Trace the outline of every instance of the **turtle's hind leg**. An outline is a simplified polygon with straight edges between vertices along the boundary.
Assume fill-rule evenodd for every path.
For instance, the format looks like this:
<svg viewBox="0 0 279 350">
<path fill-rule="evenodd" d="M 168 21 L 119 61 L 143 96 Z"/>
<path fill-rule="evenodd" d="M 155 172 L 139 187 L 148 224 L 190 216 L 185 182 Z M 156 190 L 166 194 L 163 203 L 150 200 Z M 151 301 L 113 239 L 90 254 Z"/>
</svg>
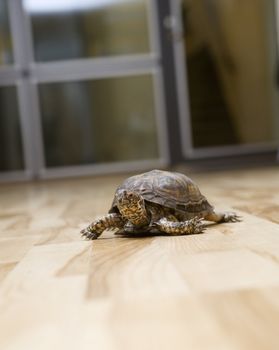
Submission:
<svg viewBox="0 0 279 350">
<path fill-rule="evenodd" d="M 204 225 L 202 223 L 202 219 L 197 217 L 194 218 L 186 221 L 173 221 L 169 220 L 166 218 L 162 218 L 156 222 L 152 224 L 159 229 L 162 232 L 166 233 L 170 235 L 180 235 L 193 234 L 197 234 L 202 233 L 204 229 Z"/>
<path fill-rule="evenodd" d="M 119 229 L 123 228 L 124 224 L 124 220 L 123 220 L 121 215 L 116 213 L 112 213 L 104 216 L 98 219 L 93 222 L 86 228 L 81 231 L 81 235 L 88 239 L 92 240 L 96 239 L 101 235 L 103 231 L 107 229 L 111 230 L 115 229 Z"/>
<path fill-rule="evenodd" d="M 225 212 L 227 211 L 221 212 L 213 211 L 208 214 L 204 216 L 204 219 L 210 221 L 217 222 L 215 223 L 230 222 L 237 222 L 241 221 L 241 218 L 236 213 L 232 212 Z"/>
</svg>

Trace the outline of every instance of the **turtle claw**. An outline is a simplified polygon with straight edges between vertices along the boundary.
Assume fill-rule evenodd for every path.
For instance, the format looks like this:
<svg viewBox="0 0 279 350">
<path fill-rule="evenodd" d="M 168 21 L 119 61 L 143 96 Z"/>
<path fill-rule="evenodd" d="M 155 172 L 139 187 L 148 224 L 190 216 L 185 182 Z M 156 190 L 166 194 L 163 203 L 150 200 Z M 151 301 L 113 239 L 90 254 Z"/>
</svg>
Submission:
<svg viewBox="0 0 279 350">
<path fill-rule="evenodd" d="M 192 234 L 199 234 L 204 232 L 205 230 L 205 226 L 202 222 L 203 219 L 202 218 L 194 217 L 194 218 L 189 220 L 188 223 L 189 233 Z"/>
<path fill-rule="evenodd" d="M 98 234 L 94 232 L 92 232 L 87 229 L 83 229 L 80 233 L 81 233 L 82 237 L 86 239 L 87 240 L 94 240 L 98 238 L 99 234 Z"/>
<path fill-rule="evenodd" d="M 239 222 L 241 221 L 241 217 L 235 213 L 233 212 L 228 212 L 224 213 L 224 216 L 222 221 L 225 222 Z"/>
</svg>

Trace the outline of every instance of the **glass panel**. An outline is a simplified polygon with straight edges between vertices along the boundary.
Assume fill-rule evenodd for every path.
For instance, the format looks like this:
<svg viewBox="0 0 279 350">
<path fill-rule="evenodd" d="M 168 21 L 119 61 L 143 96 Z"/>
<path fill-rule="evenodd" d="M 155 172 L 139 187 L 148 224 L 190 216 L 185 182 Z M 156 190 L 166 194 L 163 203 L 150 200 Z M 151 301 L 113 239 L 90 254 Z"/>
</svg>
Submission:
<svg viewBox="0 0 279 350">
<path fill-rule="evenodd" d="M 45 84 L 39 86 L 46 162 L 47 166 L 75 165 L 93 163 L 148 159 L 158 158 L 157 139 L 155 121 L 155 113 L 152 77 L 147 75 L 142 76 L 113 78 L 89 81 Z"/>
<path fill-rule="evenodd" d="M 24 168 L 23 162 L 22 145 L 21 139 L 17 101 L 16 88 L 14 87 L 1 87 L 0 90 L 0 171 L 6 171 L 19 170 Z"/>
<path fill-rule="evenodd" d="M 235 144 L 251 144 L 279 140 L 278 107 L 278 95 L 275 79 L 276 55 L 275 21 L 273 1 L 251 0 L 243 1 L 233 0 L 229 1 L 217 0 L 185 0 L 181 3 L 184 22 L 187 74 L 187 78 L 189 89 L 190 107 L 193 139 L 194 147 L 200 147 Z"/>
<path fill-rule="evenodd" d="M 105 56 L 140 53 L 145 53 L 149 51 L 149 45 L 147 15 L 147 0 L 74 0 L 70 1 L 66 0 L 24 0 L 25 7 L 31 17 L 31 21 L 33 33 L 35 57 L 35 61 L 45 61 Z"/>
<path fill-rule="evenodd" d="M 12 63 L 13 62 L 12 47 L 12 41 L 9 24 L 8 13 L 7 4 L 8 0 L 0 0 L 0 65 Z"/>
</svg>

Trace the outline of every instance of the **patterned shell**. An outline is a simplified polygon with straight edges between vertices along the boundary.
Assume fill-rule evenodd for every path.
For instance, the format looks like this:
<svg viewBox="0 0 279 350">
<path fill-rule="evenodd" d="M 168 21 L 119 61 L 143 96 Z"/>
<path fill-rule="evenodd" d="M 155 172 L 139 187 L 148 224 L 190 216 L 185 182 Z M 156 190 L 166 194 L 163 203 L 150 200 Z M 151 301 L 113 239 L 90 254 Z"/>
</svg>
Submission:
<svg viewBox="0 0 279 350">
<path fill-rule="evenodd" d="M 210 212 L 213 208 L 208 202 L 206 198 L 201 194 L 197 185 L 189 178 L 183 174 L 158 170 L 153 170 L 149 172 L 127 178 L 117 189 L 116 193 L 121 190 L 125 189 L 129 191 L 134 191 L 142 195 L 145 200 L 154 203 L 177 210 L 190 213 Z M 116 199 L 114 198 L 110 212 L 115 212 L 117 209 Z"/>
</svg>

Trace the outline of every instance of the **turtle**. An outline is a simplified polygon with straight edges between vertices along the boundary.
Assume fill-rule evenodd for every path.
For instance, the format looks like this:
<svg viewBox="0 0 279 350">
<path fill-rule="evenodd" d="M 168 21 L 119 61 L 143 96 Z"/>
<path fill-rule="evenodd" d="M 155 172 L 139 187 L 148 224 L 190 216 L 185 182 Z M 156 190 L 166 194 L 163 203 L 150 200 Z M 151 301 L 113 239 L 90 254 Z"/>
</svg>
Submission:
<svg viewBox="0 0 279 350">
<path fill-rule="evenodd" d="M 239 216 L 233 212 L 217 212 L 200 191 L 197 185 L 188 177 L 181 173 L 162 170 L 154 170 L 140 174 L 132 176 L 128 178 L 116 189 L 113 201 L 108 214 L 94 221 L 86 228 L 81 231 L 82 236 L 91 240 L 96 239 L 106 230 L 116 230 L 115 234 L 134 235 L 138 233 L 155 233 L 171 235 L 181 235 L 202 233 L 205 227 L 201 220 L 213 221 L 217 223 L 226 222 L 233 222 L 240 221 Z"/>
</svg>

